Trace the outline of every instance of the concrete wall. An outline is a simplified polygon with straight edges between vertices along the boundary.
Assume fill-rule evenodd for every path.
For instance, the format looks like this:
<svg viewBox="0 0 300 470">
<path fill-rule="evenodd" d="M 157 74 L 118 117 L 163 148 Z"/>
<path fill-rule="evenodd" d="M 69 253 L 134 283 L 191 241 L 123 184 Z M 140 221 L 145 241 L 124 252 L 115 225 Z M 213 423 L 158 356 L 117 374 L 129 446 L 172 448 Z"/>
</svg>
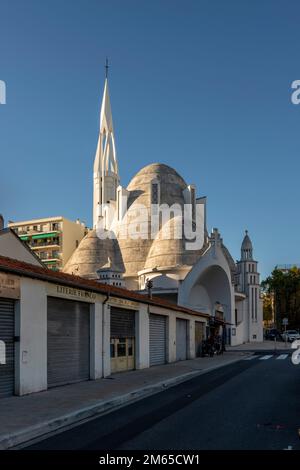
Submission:
<svg viewBox="0 0 300 470">
<path fill-rule="evenodd" d="M 149 342 L 149 322 L 148 305 L 140 304 L 139 310 L 136 314 L 136 369 L 141 369 L 148 368 L 150 363 Z"/>
<path fill-rule="evenodd" d="M 16 306 L 16 335 L 21 337 L 16 346 L 16 368 L 16 378 L 15 382 L 16 388 L 16 394 L 22 395 L 47 389 L 47 305 L 46 284 L 40 281 L 23 278 L 21 280 L 21 297 Z"/>
<path fill-rule="evenodd" d="M 82 294 L 89 294 L 79 289 L 69 289 L 42 281 L 20 277 L 20 299 L 16 301 L 16 321 L 15 334 L 21 338 L 16 344 L 15 367 L 15 391 L 19 396 L 47 389 L 47 299 L 49 295 L 80 301 L 88 301 L 90 305 L 90 378 L 94 380 L 111 375 L 110 340 L 110 299 L 98 294 L 88 297 Z M 135 365 L 136 369 L 148 368 L 150 362 L 149 339 L 149 312 L 167 316 L 167 362 L 176 362 L 176 317 L 188 320 L 187 341 L 187 355 L 189 359 L 195 357 L 195 321 L 198 317 L 162 307 L 144 304 L 136 302 L 131 302 L 131 309 L 136 312 L 136 346 L 135 351 L 136 361 Z M 205 318 L 201 317 L 201 321 L 206 322 Z M 120 298 L 119 301 L 126 302 Z"/>
</svg>

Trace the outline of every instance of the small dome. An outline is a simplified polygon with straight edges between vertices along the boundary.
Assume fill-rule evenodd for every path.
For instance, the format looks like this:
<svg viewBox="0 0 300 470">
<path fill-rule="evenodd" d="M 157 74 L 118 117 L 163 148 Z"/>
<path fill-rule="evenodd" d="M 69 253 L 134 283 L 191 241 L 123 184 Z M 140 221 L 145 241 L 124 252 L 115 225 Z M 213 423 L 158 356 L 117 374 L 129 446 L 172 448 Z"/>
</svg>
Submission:
<svg viewBox="0 0 300 470">
<path fill-rule="evenodd" d="M 190 266 L 196 262 L 200 254 L 200 250 L 186 250 L 186 239 L 183 237 L 178 239 L 176 234 L 183 233 L 182 221 L 181 217 L 175 217 L 166 222 L 157 235 L 156 239 L 153 242 L 145 264 L 145 269 L 153 269 L 161 267 Z"/>
<path fill-rule="evenodd" d="M 242 250 L 251 250 L 253 249 L 251 240 L 249 236 L 248 237 L 248 232 L 246 229 L 245 233 L 244 240 L 243 238 L 242 247 L 241 245 Z"/>
<path fill-rule="evenodd" d="M 124 272 L 122 257 L 117 239 L 100 239 L 97 235 L 96 230 L 91 230 L 81 241 L 78 247 L 68 261 L 63 270 L 63 272 L 89 278 L 97 278 L 97 270 L 104 267 L 109 267 L 113 270 L 117 271 Z"/>
</svg>

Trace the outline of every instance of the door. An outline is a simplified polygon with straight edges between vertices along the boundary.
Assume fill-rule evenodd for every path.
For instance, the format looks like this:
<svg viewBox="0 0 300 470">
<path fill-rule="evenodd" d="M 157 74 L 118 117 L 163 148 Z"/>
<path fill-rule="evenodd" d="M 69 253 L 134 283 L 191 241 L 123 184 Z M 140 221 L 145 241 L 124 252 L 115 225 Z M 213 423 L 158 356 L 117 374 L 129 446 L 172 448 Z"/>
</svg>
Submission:
<svg viewBox="0 0 300 470">
<path fill-rule="evenodd" d="M 150 366 L 158 365 L 166 363 L 166 316 L 150 314 L 150 322 L 149 326 L 150 332 Z"/>
<path fill-rule="evenodd" d="M 176 319 L 176 360 L 178 361 L 187 359 L 187 320 L 181 319 Z"/>
<path fill-rule="evenodd" d="M 8 299 L 0 298 L 0 398 L 8 397 L 14 394 L 14 330 L 15 326 L 14 315 L 14 300 Z"/>
<path fill-rule="evenodd" d="M 47 329 L 47 363 L 48 387 L 58 386 L 81 381 L 89 380 L 90 372 L 90 304 L 86 303 L 56 298 L 48 297 Z"/>
<path fill-rule="evenodd" d="M 135 368 L 135 311 L 111 306 L 111 318 L 110 316 L 111 324 L 111 373 L 119 372 L 127 370 L 131 370 Z"/>
<path fill-rule="evenodd" d="M 205 323 L 203 322 L 196 321 L 195 324 L 195 355 L 196 357 L 200 357 L 201 356 L 202 348 L 202 342 L 204 339 Z"/>
</svg>

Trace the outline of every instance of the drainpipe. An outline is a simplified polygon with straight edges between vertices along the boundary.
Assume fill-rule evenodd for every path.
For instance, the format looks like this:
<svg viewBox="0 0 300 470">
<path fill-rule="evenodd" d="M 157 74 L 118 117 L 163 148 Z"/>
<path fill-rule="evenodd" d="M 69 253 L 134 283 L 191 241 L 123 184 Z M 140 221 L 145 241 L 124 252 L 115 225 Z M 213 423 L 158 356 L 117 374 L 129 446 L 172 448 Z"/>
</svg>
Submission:
<svg viewBox="0 0 300 470">
<path fill-rule="evenodd" d="M 102 304 L 102 374 L 104 378 L 104 373 L 105 369 L 104 365 L 105 351 L 105 346 L 104 348 L 105 342 L 105 317 L 104 313 L 105 309 L 104 307 L 105 305 L 108 301 L 110 297 L 110 295 L 111 294 L 107 293 L 105 298 Z"/>
</svg>

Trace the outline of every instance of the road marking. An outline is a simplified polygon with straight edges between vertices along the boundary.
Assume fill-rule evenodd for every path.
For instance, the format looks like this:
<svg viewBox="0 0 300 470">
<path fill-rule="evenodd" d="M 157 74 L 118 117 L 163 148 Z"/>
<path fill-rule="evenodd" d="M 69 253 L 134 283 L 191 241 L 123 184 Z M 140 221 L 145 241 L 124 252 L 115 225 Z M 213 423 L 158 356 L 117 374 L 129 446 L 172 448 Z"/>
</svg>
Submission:
<svg viewBox="0 0 300 470">
<path fill-rule="evenodd" d="M 272 355 L 267 355 L 260 357 L 260 360 L 267 360 L 271 358 L 272 357 L 274 356 Z"/>
<path fill-rule="evenodd" d="M 251 356 L 243 359 L 246 361 L 249 361 L 253 359 L 259 357 L 255 355 L 253 355 Z"/>
<path fill-rule="evenodd" d="M 282 354 L 280 355 L 275 359 L 279 360 L 283 360 L 287 358 L 288 356 L 288 354 Z"/>
</svg>

